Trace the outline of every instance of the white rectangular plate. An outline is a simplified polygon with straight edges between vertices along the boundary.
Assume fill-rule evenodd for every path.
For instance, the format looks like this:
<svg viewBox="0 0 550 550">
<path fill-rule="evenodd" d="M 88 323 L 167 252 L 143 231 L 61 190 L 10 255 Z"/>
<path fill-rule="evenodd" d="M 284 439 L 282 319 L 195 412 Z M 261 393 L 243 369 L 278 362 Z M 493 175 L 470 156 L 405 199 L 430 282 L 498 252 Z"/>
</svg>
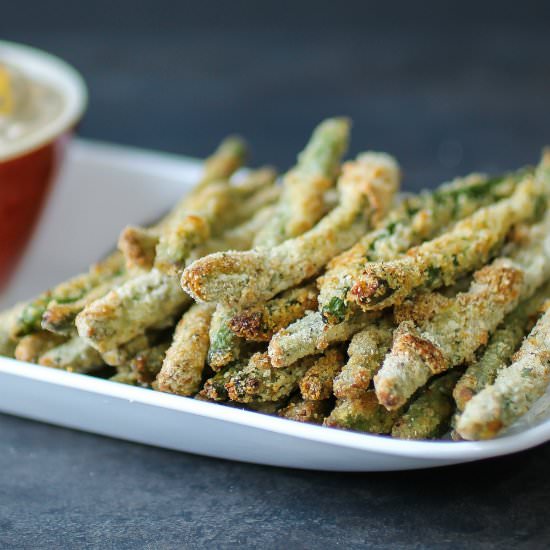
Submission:
<svg viewBox="0 0 550 550">
<path fill-rule="evenodd" d="M 264 464 L 309 469 L 348 471 L 396 470 L 431 467 L 472 461 L 517 452 L 550 440 L 550 395 L 543 397 L 531 413 L 503 437 L 487 442 L 427 442 L 405 441 L 314 426 L 98 379 L 0 358 L 0 411 L 33 419 L 146 444 L 211 456 Z M 190 187 L 200 173 L 200 164 L 195 160 L 78 140 L 72 148 L 65 168 L 27 254 L 10 288 L 0 298 L 0 306 L 6 307 L 78 272 L 113 247 L 122 226 L 154 220 Z"/>
</svg>

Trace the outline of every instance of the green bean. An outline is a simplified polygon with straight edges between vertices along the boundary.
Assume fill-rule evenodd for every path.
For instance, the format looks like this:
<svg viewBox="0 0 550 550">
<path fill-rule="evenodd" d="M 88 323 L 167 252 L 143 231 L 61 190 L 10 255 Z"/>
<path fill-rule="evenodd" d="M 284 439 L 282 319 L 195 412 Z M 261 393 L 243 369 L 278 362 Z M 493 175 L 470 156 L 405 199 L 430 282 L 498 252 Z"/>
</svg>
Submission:
<svg viewBox="0 0 550 550">
<path fill-rule="evenodd" d="M 544 394 L 550 382 L 550 311 L 547 310 L 537 323 L 521 347 L 512 364 L 499 373 L 493 385 L 489 385 L 469 401 L 457 422 L 456 430 L 462 438 L 471 440 L 492 438 L 508 427 L 527 412 L 536 400 Z"/>
<path fill-rule="evenodd" d="M 351 315 L 357 306 L 347 298 L 349 290 L 358 279 L 370 262 L 392 261 L 408 249 L 434 237 L 451 224 L 474 213 L 477 209 L 510 195 L 518 182 L 531 172 L 523 169 L 513 174 L 491 178 L 476 173 L 441 186 L 433 192 L 424 192 L 417 196 L 409 196 L 393 210 L 377 229 L 368 233 L 350 249 L 332 259 L 327 270 L 320 280 L 319 308 L 328 323 L 335 324 L 342 322 Z"/>
<path fill-rule="evenodd" d="M 69 371 L 77 373 L 89 373 L 105 365 L 100 354 L 93 348 L 88 345 L 84 340 L 78 337 L 74 337 L 68 341 L 48 351 L 41 356 L 38 361 L 40 365 Z"/>
<path fill-rule="evenodd" d="M 156 380 L 158 388 L 161 391 L 183 395 L 192 395 L 199 390 L 205 365 L 209 342 L 209 328 L 214 306 L 199 304 L 195 304 L 183 315 L 176 328 L 173 339 Z"/>
<path fill-rule="evenodd" d="M 540 195 L 540 191 L 531 177 L 527 177 L 510 197 L 479 210 L 474 214 L 458 223 L 448 232 L 409 251 L 406 256 L 387 262 L 370 263 L 352 287 L 348 298 L 364 309 L 380 309 L 400 303 L 407 297 L 421 290 L 432 289 L 453 284 L 459 277 L 484 265 L 501 247 L 511 227 L 520 222 L 532 220 L 536 213 L 536 200 Z"/>
<path fill-rule="evenodd" d="M 412 320 L 402 322 L 396 332 L 392 349 L 385 359 L 382 368 L 374 378 L 377 395 L 381 403 L 389 409 L 400 407 L 419 388 L 423 386 L 431 376 L 460 364 L 472 362 L 479 347 L 487 344 L 490 336 L 506 316 L 523 300 L 530 298 L 543 283 L 550 278 L 550 213 L 542 222 L 530 228 L 527 241 L 518 245 L 510 257 L 502 257 L 475 273 L 473 282 L 468 292 L 460 293 L 453 299 L 439 299 L 431 317 L 416 322 Z"/>
<path fill-rule="evenodd" d="M 315 401 L 305 400 L 300 397 L 297 397 L 290 402 L 286 407 L 279 411 L 279 416 L 291 420 L 316 424 L 322 424 L 324 419 L 329 413 L 332 407 L 332 401 L 328 399 Z"/>
<path fill-rule="evenodd" d="M 389 434 L 395 422 L 399 415 L 399 411 L 387 411 L 378 401 L 374 391 L 370 390 L 361 396 L 351 399 L 337 400 L 336 405 L 331 413 L 324 421 L 325 426 L 372 433 L 379 434 Z"/>
<path fill-rule="evenodd" d="M 200 301 L 224 303 L 232 306 L 247 307 L 267 300 L 317 274 L 333 256 L 352 245 L 369 227 L 375 218 L 384 215 L 391 203 L 399 182 L 399 170 L 393 158 L 382 153 L 364 153 L 354 162 L 346 163 L 338 183 L 340 201 L 337 207 L 328 214 L 314 227 L 302 235 L 288 240 L 272 248 L 258 247 L 249 251 L 216 253 L 199 259 L 185 269 L 182 278 L 182 284 L 188 293 Z"/>
<path fill-rule="evenodd" d="M 302 397 L 306 400 L 315 401 L 327 400 L 332 397 L 333 383 L 334 378 L 340 371 L 344 363 L 344 355 L 339 349 L 330 349 L 323 356 L 316 361 L 314 365 L 309 368 L 299 382 L 299 386 Z"/>
<path fill-rule="evenodd" d="M 321 217 L 325 211 L 324 192 L 331 187 L 338 172 L 340 161 L 347 148 L 350 125 L 348 119 L 335 118 L 325 120 L 316 128 L 303 152 L 298 156 L 297 165 L 283 177 L 283 192 L 275 216 L 258 234 L 254 244 L 258 246 L 272 247 L 290 238 L 297 236 L 310 229 Z"/>
<path fill-rule="evenodd" d="M 426 439 L 438 437 L 448 429 L 454 409 L 454 403 L 452 397 L 452 391 L 460 375 L 459 371 L 451 371 L 434 380 L 427 387 L 419 396 L 414 399 L 404 414 L 397 420 L 391 432 L 393 437 L 405 439 Z"/>
</svg>

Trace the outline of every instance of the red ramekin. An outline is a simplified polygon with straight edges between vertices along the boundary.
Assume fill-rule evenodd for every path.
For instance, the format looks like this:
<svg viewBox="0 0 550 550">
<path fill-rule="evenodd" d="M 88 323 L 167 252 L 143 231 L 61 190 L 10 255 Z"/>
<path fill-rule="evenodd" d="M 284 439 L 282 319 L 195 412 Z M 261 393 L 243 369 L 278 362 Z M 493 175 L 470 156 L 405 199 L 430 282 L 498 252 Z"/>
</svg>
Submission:
<svg viewBox="0 0 550 550">
<path fill-rule="evenodd" d="M 87 91 L 82 77 L 70 66 L 58 58 L 36 49 L 13 43 L 0 41 L 0 60 L 20 70 L 26 77 L 47 84 L 57 90 L 63 96 L 63 108 L 55 118 L 31 132 L 15 145 L 0 146 L 0 292 L 6 284 L 25 248 L 42 211 L 49 191 L 62 161 L 67 144 L 87 105 Z"/>
</svg>

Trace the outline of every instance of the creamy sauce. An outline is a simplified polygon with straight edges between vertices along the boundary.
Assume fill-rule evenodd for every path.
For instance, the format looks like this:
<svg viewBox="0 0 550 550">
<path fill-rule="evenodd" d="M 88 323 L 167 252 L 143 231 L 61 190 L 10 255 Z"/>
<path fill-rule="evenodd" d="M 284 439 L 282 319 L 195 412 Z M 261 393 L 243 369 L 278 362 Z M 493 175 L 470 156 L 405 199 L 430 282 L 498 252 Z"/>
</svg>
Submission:
<svg viewBox="0 0 550 550">
<path fill-rule="evenodd" d="M 31 79 L 21 71 L 12 66 L 5 63 L 0 58 L 0 152 L 3 145 L 12 145 L 24 139 L 53 120 L 61 113 L 63 106 L 63 96 L 59 91 L 45 83 Z"/>
</svg>

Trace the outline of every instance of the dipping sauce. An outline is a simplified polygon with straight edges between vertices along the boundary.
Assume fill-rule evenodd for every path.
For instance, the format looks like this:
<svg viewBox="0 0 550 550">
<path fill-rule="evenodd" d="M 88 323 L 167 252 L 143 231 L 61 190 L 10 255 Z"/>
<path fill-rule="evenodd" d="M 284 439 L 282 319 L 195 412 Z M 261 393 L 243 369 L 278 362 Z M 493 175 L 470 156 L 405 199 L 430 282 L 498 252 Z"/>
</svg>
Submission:
<svg viewBox="0 0 550 550">
<path fill-rule="evenodd" d="M 22 71 L 0 60 L 0 157 L 4 148 L 23 140 L 31 134 L 54 120 L 61 112 L 63 108 L 63 95 L 57 90 L 46 83 L 31 79 Z"/>
<path fill-rule="evenodd" d="M 26 143 L 50 125 L 56 124 L 65 106 L 65 99 L 61 92 L 46 83 L 30 77 L 24 71 L 5 62 L 0 57 L 0 292 L 7 281 L 27 243 L 35 226 L 48 194 L 55 170 L 58 166 L 62 145 L 66 140 L 66 134 L 54 136 L 44 144 L 28 151 Z M 12 153 L 21 148 L 22 154 Z"/>
</svg>

